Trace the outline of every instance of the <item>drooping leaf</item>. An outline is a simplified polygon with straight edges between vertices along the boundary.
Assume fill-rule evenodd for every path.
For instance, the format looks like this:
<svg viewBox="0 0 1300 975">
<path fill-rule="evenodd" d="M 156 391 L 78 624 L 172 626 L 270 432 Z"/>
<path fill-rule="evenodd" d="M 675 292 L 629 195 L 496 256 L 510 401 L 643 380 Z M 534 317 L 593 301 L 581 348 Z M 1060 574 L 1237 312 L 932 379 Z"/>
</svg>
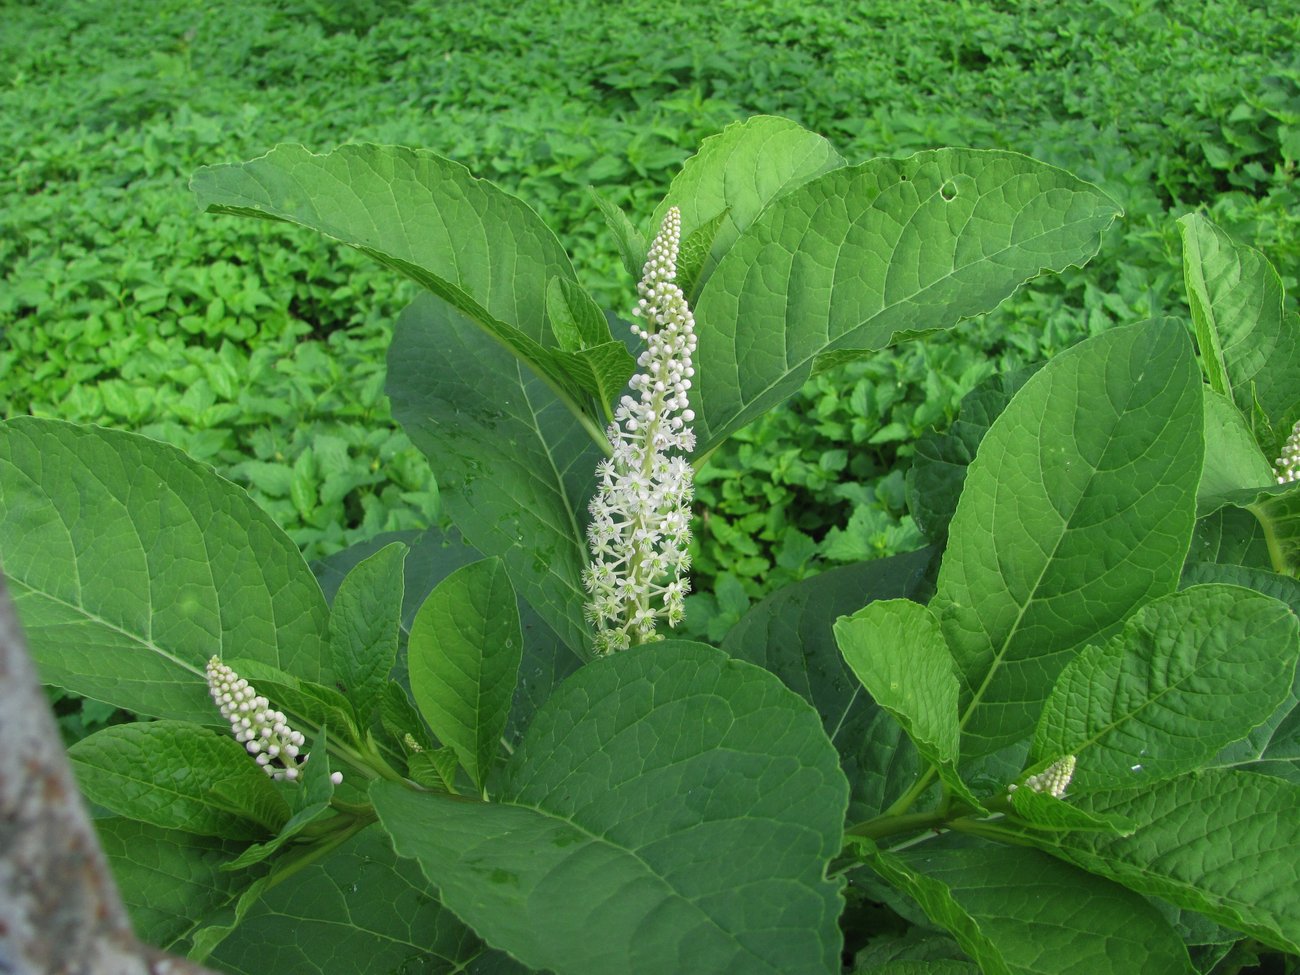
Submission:
<svg viewBox="0 0 1300 975">
<path fill-rule="evenodd" d="M 1284 602 L 1237 586 L 1204 585 L 1178 591 L 1139 608 L 1111 640 L 1085 648 L 1062 672 L 1044 708 L 1034 737 L 1033 756 L 1040 761 L 1073 754 L 1078 761 L 1070 787 L 1073 793 L 1148 786 L 1198 768 L 1229 743 L 1242 738 L 1277 708 L 1289 692 L 1300 652 L 1300 625 Z"/>
<path fill-rule="evenodd" d="M 696 293 L 712 274 L 720 259 L 770 202 L 820 174 L 844 166 L 844 160 L 824 138 L 787 119 L 770 116 L 757 116 L 727 126 L 722 132 L 703 141 L 697 153 L 686 161 L 654 215 L 654 225 L 657 229 L 670 206 L 679 207 L 686 237 L 716 221 L 720 221 L 710 236 L 706 253 L 693 271 L 694 261 L 688 262 L 689 294 Z"/>
<path fill-rule="evenodd" d="M 1061 975 L 1085 971 L 1093 975 L 1190 975 L 1191 969 L 1185 946 L 1156 910 L 1137 895 L 1103 879 L 1071 868 L 1034 849 L 943 838 L 900 852 L 877 851 L 867 856 L 871 867 L 916 898 L 932 921 L 948 930 L 987 975 Z"/>
<path fill-rule="evenodd" d="M 21 416 L 0 424 L 0 559 L 42 680 L 140 714 L 223 724 L 206 691 L 204 667 L 211 655 L 238 655 L 268 663 L 305 678 L 320 679 L 330 673 L 324 642 L 328 609 L 297 547 L 242 490 L 174 448 L 134 434 Z"/>
<path fill-rule="evenodd" d="M 1053 167 L 1007 152 L 941 148 L 899 160 L 880 159 L 823 173 L 776 200 L 736 239 L 702 289 L 695 310 L 698 337 L 696 423 L 700 452 L 707 452 L 729 434 L 791 395 L 809 377 L 819 356 L 843 350 L 872 350 L 889 346 L 897 333 L 949 327 L 961 319 L 990 309 L 1040 271 L 1086 262 L 1119 211 L 1099 189 Z"/>
<path fill-rule="evenodd" d="M 478 788 L 483 789 L 504 732 L 522 656 L 522 638 L 514 593 L 501 560 L 493 558 L 470 564 L 451 574 L 433 590 L 418 613 L 412 627 L 408 647 L 408 664 L 414 700 L 436 737 L 452 749 Z"/>
<path fill-rule="evenodd" d="M 839 852 L 848 789 L 815 713 L 767 672 L 701 645 L 667 640 L 587 664 L 544 705 L 509 763 L 498 803 L 474 803 L 418 794 L 392 783 L 375 782 L 370 796 L 399 853 L 415 858 L 440 888 L 444 902 L 490 942 L 529 965 L 562 975 L 706 972 L 715 973 L 839 972 L 839 884 L 824 879 L 828 859 Z"/>
<path fill-rule="evenodd" d="M 360 563 L 344 579 L 332 603 L 329 626 L 331 655 L 335 677 L 342 685 L 355 710 L 360 728 L 365 728 L 387 682 L 397 656 L 400 619 L 404 589 L 403 566 L 407 552 L 405 545 L 393 542 Z"/>
<path fill-rule="evenodd" d="M 936 768 L 943 782 L 959 797 L 983 813 L 981 805 L 956 771 L 959 754 L 958 700 L 959 690 L 954 666 L 937 619 L 923 605 L 904 599 L 874 601 L 851 616 L 842 618 L 834 624 L 834 635 L 844 659 L 875 702 L 897 719 L 924 759 Z"/>
<path fill-rule="evenodd" d="M 397 859 L 381 829 L 374 825 L 356 835 L 324 859 L 310 865 L 266 891 L 214 952 L 211 964 L 238 975 L 265 975 L 269 972 L 334 975 L 345 972 L 415 972 L 444 975 L 462 972 L 485 951 L 480 941 L 441 904 L 413 861 Z"/>
<path fill-rule="evenodd" d="M 1230 397 L 1246 417 L 1250 417 L 1257 401 L 1274 425 L 1289 428 L 1300 407 L 1300 319 L 1284 311 L 1282 282 L 1275 270 L 1259 250 L 1233 242 L 1230 237 L 1202 215 L 1193 213 L 1177 220 L 1184 249 L 1184 274 L 1201 359 L 1213 390 Z"/>
<path fill-rule="evenodd" d="M 1116 837 L 1093 833 L 1068 835 L 1055 852 L 1090 871 L 1111 877 L 1131 888 L 1196 911 L 1282 950 L 1300 953 L 1300 862 L 1295 855 L 1295 837 L 1300 834 L 1300 784 L 1242 771 L 1218 770 L 1182 777 L 1153 788 L 1133 789 L 1082 797 L 1079 801 L 1095 812 L 1116 814 L 1143 825 L 1132 837 Z"/>
<path fill-rule="evenodd" d="M 1010 793 L 1010 803 L 1018 819 L 1030 825 L 1033 829 L 1063 832 L 1080 830 L 1087 831 L 1095 830 L 1130 836 L 1136 829 L 1136 824 L 1115 816 L 1103 816 L 1082 808 L 1065 798 L 1059 798 L 1048 793 L 1021 787 Z"/>
<path fill-rule="evenodd" d="M 1179 324 L 1146 323 L 1107 331 L 1057 356 L 1023 386 L 982 440 L 950 528 L 948 544 L 931 608 L 939 616 L 962 681 L 963 754 L 977 757 L 1024 737 L 1032 728 L 1056 678 L 1078 647 L 1107 630 L 1144 601 L 1174 590 L 1191 534 L 1202 455 L 1201 390 L 1189 341 Z"/>
<path fill-rule="evenodd" d="M 583 654 L 591 639 L 581 611 L 586 597 L 580 579 L 587 555 L 579 517 L 595 485 L 594 472 L 600 453 L 552 393 L 444 302 L 422 296 L 400 315 L 388 359 L 388 389 L 394 414 L 415 444 L 428 455 L 439 483 L 446 511 L 469 543 L 484 556 L 502 556 L 518 593 L 574 652 Z"/>
<path fill-rule="evenodd" d="M 880 813 L 909 786 L 918 771 L 917 753 L 895 720 L 872 703 L 845 662 L 836 645 L 832 627 L 837 618 L 854 612 L 872 600 L 912 597 L 925 585 L 925 573 L 935 553 L 929 549 L 889 558 L 834 568 L 783 588 L 756 604 L 732 629 L 721 647 L 733 656 L 764 667 L 815 707 L 822 719 L 824 730 L 841 754 L 841 764 L 851 784 L 851 817 L 857 821 Z"/>
<path fill-rule="evenodd" d="M 239 840 L 262 839 L 278 831 L 291 813 L 265 772 L 233 737 L 188 722 L 162 720 L 109 726 L 75 743 L 68 751 L 80 788 L 89 800 L 119 815 L 164 828 L 205 836 Z"/>
<path fill-rule="evenodd" d="M 487 181 L 473 177 L 465 167 L 427 151 L 401 147 L 349 144 L 319 156 L 298 145 L 282 145 L 248 163 L 207 167 L 197 170 L 190 185 L 207 211 L 280 220 L 304 226 L 350 246 L 409 277 L 453 307 L 533 369 L 575 410 L 581 408 L 581 390 L 569 372 L 569 356 L 558 350 L 546 318 L 546 281 L 557 275 L 575 280 L 574 270 L 555 235 L 526 204 Z"/>
</svg>

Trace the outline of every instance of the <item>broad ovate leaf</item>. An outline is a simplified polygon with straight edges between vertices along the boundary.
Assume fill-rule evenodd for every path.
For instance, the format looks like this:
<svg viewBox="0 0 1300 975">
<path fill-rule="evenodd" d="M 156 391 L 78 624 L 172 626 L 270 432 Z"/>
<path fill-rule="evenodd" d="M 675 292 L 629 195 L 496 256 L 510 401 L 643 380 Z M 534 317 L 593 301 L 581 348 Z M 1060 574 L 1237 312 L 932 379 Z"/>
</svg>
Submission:
<svg viewBox="0 0 1300 975">
<path fill-rule="evenodd" d="M 329 678 L 326 644 L 328 609 L 319 587 L 295 545 L 241 489 L 174 448 L 135 434 L 22 416 L 0 424 L 0 561 L 43 680 L 137 713 L 217 725 L 224 724 L 208 695 L 203 667 L 212 655 L 255 659 L 311 681 Z"/>
<path fill-rule="evenodd" d="M 1300 784 L 1243 771 L 1215 770 L 1179 778 L 1155 787 L 1094 794 L 1077 800 L 1093 812 L 1120 816 L 1142 825 L 1132 836 L 1122 837 L 1093 833 L 1068 835 L 1053 851 L 1092 872 L 1108 876 L 1134 890 L 1164 898 L 1285 951 L 1300 952 L 1300 862 L 1295 854 L 1295 837 L 1300 834 Z"/>
<path fill-rule="evenodd" d="M 384 690 L 397 656 L 404 588 L 403 566 L 408 549 L 400 543 L 391 543 L 354 567 L 343 580 L 332 602 L 329 625 L 330 647 L 335 676 L 355 709 L 360 728 L 364 729 Z"/>
<path fill-rule="evenodd" d="M 408 643 L 408 663 L 412 693 L 423 716 L 439 740 L 452 749 L 480 791 L 484 786 L 506 726 L 522 654 L 522 639 L 515 595 L 500 558 L 476 562 L 457 570 L 436 586 L 415 617 Z"/>
<path fill-rule="evenodd" d="M 1095 253 L 1102 233 L 1118 215 L 1118 207 L 1099 189 L 1051 166 L 1009 152 L 943 149 L 834 169 L 808 181 L 775 200 L 736 239 L 702 289 L 695 310 L 697 329 L 697 432 L 701 453 L 798 390 L 823 355 L 886 348 L 898 334 L 950 327 L 963 318 L 989 310 L 1039 272 L 1083 263 Z"/>
<path fill-rule="evenodd" d="M 1300 649 L 1300 625 L 1285 603 L 1266 595 L 1230 585 L 1200 585 L 1152 601 L 1135 612 L 1110 640 L 1085 648 L 1061 674 L 1045 706 L 1034 737 L 1033 757 L 1045 761 L 1072 754 L 1078 759 L 1071 785 L 1072 793 L 1151 786 L 1202 766 L 1227 744 L 1243 738 L 1274 711 L 1289 694 Z"/>
<path fill-rule="evenodd" d="M 1112 329 L 1057 356 L 1021 388 L 981 441 L 949 529 L 949 539 L 931 607 L 939 617 L 962 682 L 963 754 L 978 757 L 1029 734 L 1058 675 L 1080 646 L 1110 628 L 1147 600 L 1174 591 L 1191 536 L 1202 457 L 1201 386 L 1188 337 L 1178 323 L 1150 323 Z"/>
<path fill-rule="evenodd" d="M 842 908 L 839 884 L 826 878 L 827 863 L 840 849 L 848 788 L 816 713 L 768 672 L 698 644 L 665 640 L 587 664 L 545 703 L 508 764 L 499 801 L 487 804 L 419 794 L 394 783 L 376 782 L 371 798 L 399 854 L 418 860 L 447 905 L 487 941 L 530 966 L 564 975 L 677 975 L 684 971 L 745 974 L 839 972 L 841 939 L 836 920 Z"/>
<path fill-rule="evenodd" d="M 923 605 L 904 599 L 874 601 L 851 616 L 840 619 L 834 625 L 834 636 L 844 659 L 875 702 L 898 720 L 924 759 L 936 768 L 943 782 L 958 796 L 979 810 L 981 806 L 957 773 L 960 733 L 958 723 L 959 686 L 952 658 L 947 648 L 938 620 Z"/>
</svg>

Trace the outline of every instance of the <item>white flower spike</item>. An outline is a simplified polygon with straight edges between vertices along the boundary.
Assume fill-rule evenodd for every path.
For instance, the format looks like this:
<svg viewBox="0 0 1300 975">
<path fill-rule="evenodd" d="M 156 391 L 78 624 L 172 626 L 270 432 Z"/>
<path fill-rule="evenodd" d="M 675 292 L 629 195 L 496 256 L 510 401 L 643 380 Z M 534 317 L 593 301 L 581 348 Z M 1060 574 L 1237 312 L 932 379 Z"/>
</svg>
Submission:
<svg viewBox="0 0 1300 975">
<path fill-rule="evenodd" d="M 1275 463 L 1278 484 L 1286 484 L 1300 480 L 1300 421 L 1294 425 L 1292 432 L 1283 447 L 1281 455 Z"/>
<path fill-rule="evenodd" d="M 229 721 L 236 740 L 240 742 L 269 776 L 278 781 L 295 781 L 299 776 L 299 753 L 305 742 L 303 735 L 289 727 L 284 713 L 271 709 L 268 699 L 258 695 L 251 685 L 214 655 L 207 664 L 206 671 L 209 690 L 223 717 Z M 342 779 L 341 773 L 336 772 L 330 777 L 336 786 Z"/>
<path fill-rule="evenodd" d="M 638 290 L 640 299 L 633 313 L 643 321 L 632 332 L 648 344 L 638 359 L 639 371 L 628 384 L 636 395 L 623 396 L 607 431 L 613 455 L 598 465 L 599 488 L 588 509 L 593 517 L 586 533 L 593 558 L 582 579 L 589 596 L 585 614 L 596 630 L 596 651 L 603 654 L 659 639 L 655 626 L 660 618 L 673 627 L 684 618 L 684 595 L 689 591 L 688 570 L 693 471 L 686 457 L 696 446 L 688 397 L 694 371 L 691 359 L 696 347 L 693 316 L 683 293 L 675 282 L 681 227 L 679 210 L 671 207 L 649 251 Z"/>
<path fill-rule="evenodd" d="M 1076 766 L 1076 756 L 1069 755 L 1055 762 L 1042 772 L 1026 779 L 1024 786 L 1038 793 L 1047 793 L 1056 798 L 1063 798 L 1070 782 Z M 1013 784 L 1011 791 L 1015 789 Z"/>
</svg>

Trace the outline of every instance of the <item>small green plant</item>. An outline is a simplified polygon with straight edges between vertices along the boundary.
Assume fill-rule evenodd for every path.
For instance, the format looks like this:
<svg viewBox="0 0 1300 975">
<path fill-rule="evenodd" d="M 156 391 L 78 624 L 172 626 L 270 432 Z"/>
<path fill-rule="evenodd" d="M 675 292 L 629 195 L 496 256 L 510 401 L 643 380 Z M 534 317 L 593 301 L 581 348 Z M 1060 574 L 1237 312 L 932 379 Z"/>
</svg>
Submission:
<svg viewBox="0 0 1300 975">
<path fill-rule="evenodd" d="M 644 973 L 1209 972 L 1243 940 L 1300 952 L 1294 837 L 1300 830 L 1296 488 L 1273 469 L 1300 414 L 1297 326 L 1270 265 L 1199 216 L 1181 222 L 1191 325 L 1165 318 L 1105 329 L 1033 371 L 987 378 L 970 392 L 951 431 L 922 441 L 902 493 L 930 546 L 797 579 L 751 607 L 714 645 L 680 639 L 690 478 L 726 440 L 817 378 L 903 340 L 919 340 L 993 308 L 1033 276 L 1088 261 L 1119 210 L 1097 187 L 1018 153 L 945 148 L 849 165 L 825 139 L 781 118 L 756 117 L 704 142 L 656 208 L 651 252 L 634 220 L 606 204 L 614 247 L 643 279 L 639 325 L 599 306 L 540 217 L 516 198 L 433 152 L 353 144 L 322 156 L 288 145 L 246 164 L 200 170 L 192 186 L 206 210 L 302 224 L 407 276 L 423 289 L 395 326 L 386 381 L 395 416 L 432 465 L 453 530 L 380 538 L 326 560 L 315 578 L 296 545 L 242 489 L 176 449 L 134 434 L 29 417 L 0 424 L 0 558 L 46 681 L 143 717 L 84 737 L 69 753 L 142 936 L 226 970 Z"/>
</svg>

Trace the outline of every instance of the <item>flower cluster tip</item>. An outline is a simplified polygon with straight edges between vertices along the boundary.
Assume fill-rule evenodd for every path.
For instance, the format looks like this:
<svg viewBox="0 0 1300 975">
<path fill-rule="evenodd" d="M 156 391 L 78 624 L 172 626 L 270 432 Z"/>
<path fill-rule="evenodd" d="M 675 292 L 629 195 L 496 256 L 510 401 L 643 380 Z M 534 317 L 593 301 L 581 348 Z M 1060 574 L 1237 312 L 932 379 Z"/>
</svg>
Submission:
<svg viewBox="0 0 1300 975">
<path fill-rule="evenodd" d="M 640 299 L 633 313 L 641 321 L 631 329 L 647 345 L 637 360 L 638 371 L 628 383 L 633 394 L 622 397 L 607 432 L 613 453 L 597 466 L 598 489 L 588 508 L 592 517 L 586 533 L 593 558 L 582 579 L 589 596 L 585 614 L 596 630 L 596 650 L 602 654 L 658 639 L 657 623 L 661 618 L 673 627 L 684 618 L 684 597 L 689 590 L 688 571 L 693 472 L 686 457 L 695 447 L 689 396 L 694 371 L 692 359 L 696 346 L 693 315 L 676 278 L 681 229 L 680 211 L 670 208 L 647 256 L 638 290 Z"/>
<path fill-rule="evenodd" d="M 229 722 L 236 741 L 240 742 L 269 776 L 278 781 L 296 781 L 300 773 L 299 765 L 308 757 L 299 753 L 305 742 L 304 736 L 290 727 L 284 714 L 271 708 L 268 699 L 257 694 L 256 689 L 214 655 L 207 663 L 206 674 L 210 693 L 222 716 Z M 343 780 L 341 772 L 332 772 L 331 781 L 337 785 Z"/>
</svg>

